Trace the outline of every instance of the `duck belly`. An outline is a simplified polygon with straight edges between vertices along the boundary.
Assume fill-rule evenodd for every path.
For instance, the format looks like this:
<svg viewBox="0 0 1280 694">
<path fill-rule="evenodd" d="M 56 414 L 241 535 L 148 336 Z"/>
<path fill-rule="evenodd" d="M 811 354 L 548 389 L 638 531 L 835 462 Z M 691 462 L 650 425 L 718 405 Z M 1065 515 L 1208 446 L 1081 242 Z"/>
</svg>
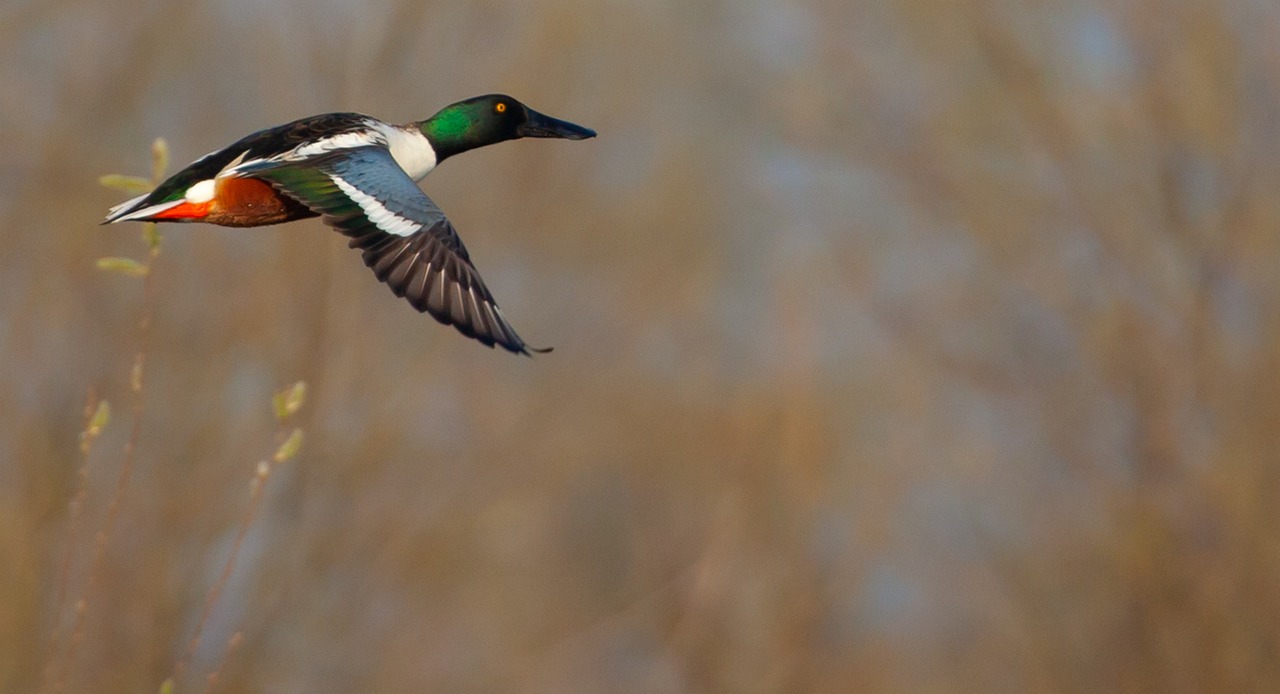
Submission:
<svg viewBox="0 0 1280 694">
<path fill-rule="evenodd" d="M 197 221 L 233 227 L 250 227 L 267 225 L 316 216 L 302 204 L 280 193 L 270 185 L 258 179 L 229 177 L 216 180 L 215 193 L 210 203 L 207 214 Z"/>
</svg>

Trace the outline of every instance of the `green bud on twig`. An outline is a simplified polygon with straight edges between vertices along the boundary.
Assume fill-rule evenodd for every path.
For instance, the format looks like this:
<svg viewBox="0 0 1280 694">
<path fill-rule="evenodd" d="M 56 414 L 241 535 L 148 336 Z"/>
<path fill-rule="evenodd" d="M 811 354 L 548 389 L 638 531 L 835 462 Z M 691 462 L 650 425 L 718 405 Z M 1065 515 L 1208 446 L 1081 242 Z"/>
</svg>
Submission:
<svg viewBox="0 0 1280 694">
<path fill-rule="evenodd" d="M 110 407 L 107 400 L 99 401 L 93 414 L 90 418 L 86 426 L 85 431 L 86 435 L 93 437 L 98 436 L 109 422 L 110 418 Z"/>
<path fill-rule="evenodd" d="M 154 188 L 154 184 L 150 180 L 139 177 L 116 174 L 110 174 L 99 177 L 99 181 L 100 185 L 109 188 L 132 194 L 144 194 L 149 192 Z"/>
<path fill-rule="evenodd" d="M 159 233 L 158 224 L 152 222 L 144 224 L 143 235 L 144 240 L 148 245 L 153 254 L 157 252 L 161 239 L 161 234 Z"/>
<path fill-rule="evenodd" d="M 295 457 L 299 451 L 302 443 L 303 433 L 301 429 L 295 428 L 286 439 L 278 448 L 273 457 L 273 462 L 278 463 L 283 463 Z"/>
<path fill-rule="evenodd" d="M 146 276 L 149 270 L 148 266 L 132 258 L 120 257 L 106 257 L 97 259 L 96 264 L 97 268 L 104 271 L 117 272 L 134 277 L 141 277 Z"/>
<path fill-rule="evenodd" d="M 272 402 L 277 420 L 282 422 L 298 412 L 305 400 L 306 390 L 306 382 L 300 381 L 274 394 Z"/>
<path fill-rule="evenodd" d="M 83 453 L 87 454 L 96 438 L 100 435 L 110 419 L 110 407 L 108 401 L 100 400 L 86 422 L 85 428 L 80 435 L 80 448 Z"/>
<path fill-rule="evenodd" d="M 152 177 L 153 185 L 157 185 L 163 181 L 168 167 L 169 157 L 169 150 L 167 142 L 164 138 L 157 138 L 152 145 Z"/>
</svg>

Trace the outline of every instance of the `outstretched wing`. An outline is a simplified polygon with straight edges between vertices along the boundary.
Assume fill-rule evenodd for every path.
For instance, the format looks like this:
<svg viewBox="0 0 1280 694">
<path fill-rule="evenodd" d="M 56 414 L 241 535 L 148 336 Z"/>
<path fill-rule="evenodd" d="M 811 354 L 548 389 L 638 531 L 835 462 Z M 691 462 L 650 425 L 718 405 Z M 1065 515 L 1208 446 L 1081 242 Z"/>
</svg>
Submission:
<svg viewBox="0 0 1280 694">
<path fill-rule="evenodd" d="M 546 352 L 550 350 L 531 348 L 519 337 L 493 299 L 450 221 L 382 147 L 367 146 L 333 151 L 298 162 L 269 162 L 237 168 L 236 174 L 262 179 L 318 214 L 324 222 L 351 238 L 348 246 L 361 249 L 365 264 L 398 296 L 406 298 L 415 308 L 489 346 L 499 345 L 514 353 Z"/>
</svg>

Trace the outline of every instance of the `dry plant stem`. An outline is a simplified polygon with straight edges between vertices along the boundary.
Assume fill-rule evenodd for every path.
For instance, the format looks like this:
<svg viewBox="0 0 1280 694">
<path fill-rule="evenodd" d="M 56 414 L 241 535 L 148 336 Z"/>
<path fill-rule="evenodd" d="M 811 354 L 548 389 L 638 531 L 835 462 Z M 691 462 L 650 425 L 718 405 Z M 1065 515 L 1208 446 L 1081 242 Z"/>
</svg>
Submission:
<svg viewBox="0 0 1280 694">
<path fill-rule="evenodd" d="M 208 594 L 194 634 L 183 656 L 175 665 L 171 678 L 175 684 L 179 683 L 189 662 L 193 657 L 200 644 L 205 626 L 215 606 L 233 571 L 245 538 L 261 504 L 265 483 L 271 471 L 271 462 L 263 461 L 258 464 L 257 471 L 251 485 L 251 502 L 242 518 L 228 558 L 218 579 L 210 590 Z"/>
<path fill-rule="evenodd" d="M 87 492 L 88 469 L 93 446 L 98 436 L 89 434 L 91 422 L 100 402 L 91 388 L 87 397 L 84 415 L 84 425 L 80 447 L 81 455 L 81 465 L 77 473 L 77 490 L 68 508 L 67 532 L 62 557 L 59 564 L 54 613 L 54 622 L 47 647 L 46 666 L 42 691 L 47 689 L 52 684 L 55 672 L 56 654 L 62 638 L 61 627 L 63 614 L 66 606 L 67 594 L 72 558 L 72 549 L 78 542 L 80 529 L 79 518 Z"/>
<path fill-rule="evenodd" d="M 77 602 L 74 624 L 59 676 L 53 690 L 55 694 L 64 691 L 79 643 L 83 639 L 86 612 L 99 580 L 106 548 L 117 518 L 122 500 L 134 467 L 144 408 L 144 384 L 145 366 L 149 343 L 151 320 L 155 303 L 152 277 L 159 252 L 159 244 L 152 244 L 149 250 L 146 274 L 142 278 L 143 310 L 139 325 L 139 345 L 131 372 L 130 387 L 132 394 L 130 434 L 124 447 L 124 456 L 104 523 L 96 535 L 85 587 Z"/>
<path fill-rule="evenodd" d="M 301 441 L 301 429 L 285 427 L 286 422 L 301 408 L 306 392 L 305 383 L 300 381 L 273 396 L 272 402 L 280 429 L 277 433 L 277 448 L 272 456 L 259 462 L 252 480 L 250 503 L 242 517 L 228 557 L 217 580 L 208 593 L 193 635 L 181 659 L 176 662 L 166 684 L 178 685 L 200 645 L 204 629 L 213 610 L 232 574 L 246 537 L 261 505 L 265 486 L 275 465 L 293 458 L 296 454 Z M 220 662 L 207 676 L 207 692 L 214 688 L 223 669 L 243 639 L 243 632 L 237 631 L 229 640 Z"/>
<path fill-rule="evenodd" d="M 243 631 L 237 631 L 229 639 L 221 662 L 217 668 L 207 676 L 207 684 L 203 694 L 212 694 L 216 685 L 220 678 L 220 674 L 243 641 Z"/>
</svg>

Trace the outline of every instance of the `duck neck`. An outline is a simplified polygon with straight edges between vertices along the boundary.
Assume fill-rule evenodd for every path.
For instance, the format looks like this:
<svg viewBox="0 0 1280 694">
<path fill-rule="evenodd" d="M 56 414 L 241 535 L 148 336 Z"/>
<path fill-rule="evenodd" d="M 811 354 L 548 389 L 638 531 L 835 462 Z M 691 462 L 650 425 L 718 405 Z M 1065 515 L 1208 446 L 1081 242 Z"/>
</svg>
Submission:
<svg viewBox="0 0 1280 694">
<path fill-rule="evenodd" d="M 428 140 L 435 152 L 437 163 L 457 154 L 488 144 L 479 140 L 476 125 L 465 113 L 450 109 L 445 109 L 430 118 L 418 124 L 419 129 Z"/>
</svg>

